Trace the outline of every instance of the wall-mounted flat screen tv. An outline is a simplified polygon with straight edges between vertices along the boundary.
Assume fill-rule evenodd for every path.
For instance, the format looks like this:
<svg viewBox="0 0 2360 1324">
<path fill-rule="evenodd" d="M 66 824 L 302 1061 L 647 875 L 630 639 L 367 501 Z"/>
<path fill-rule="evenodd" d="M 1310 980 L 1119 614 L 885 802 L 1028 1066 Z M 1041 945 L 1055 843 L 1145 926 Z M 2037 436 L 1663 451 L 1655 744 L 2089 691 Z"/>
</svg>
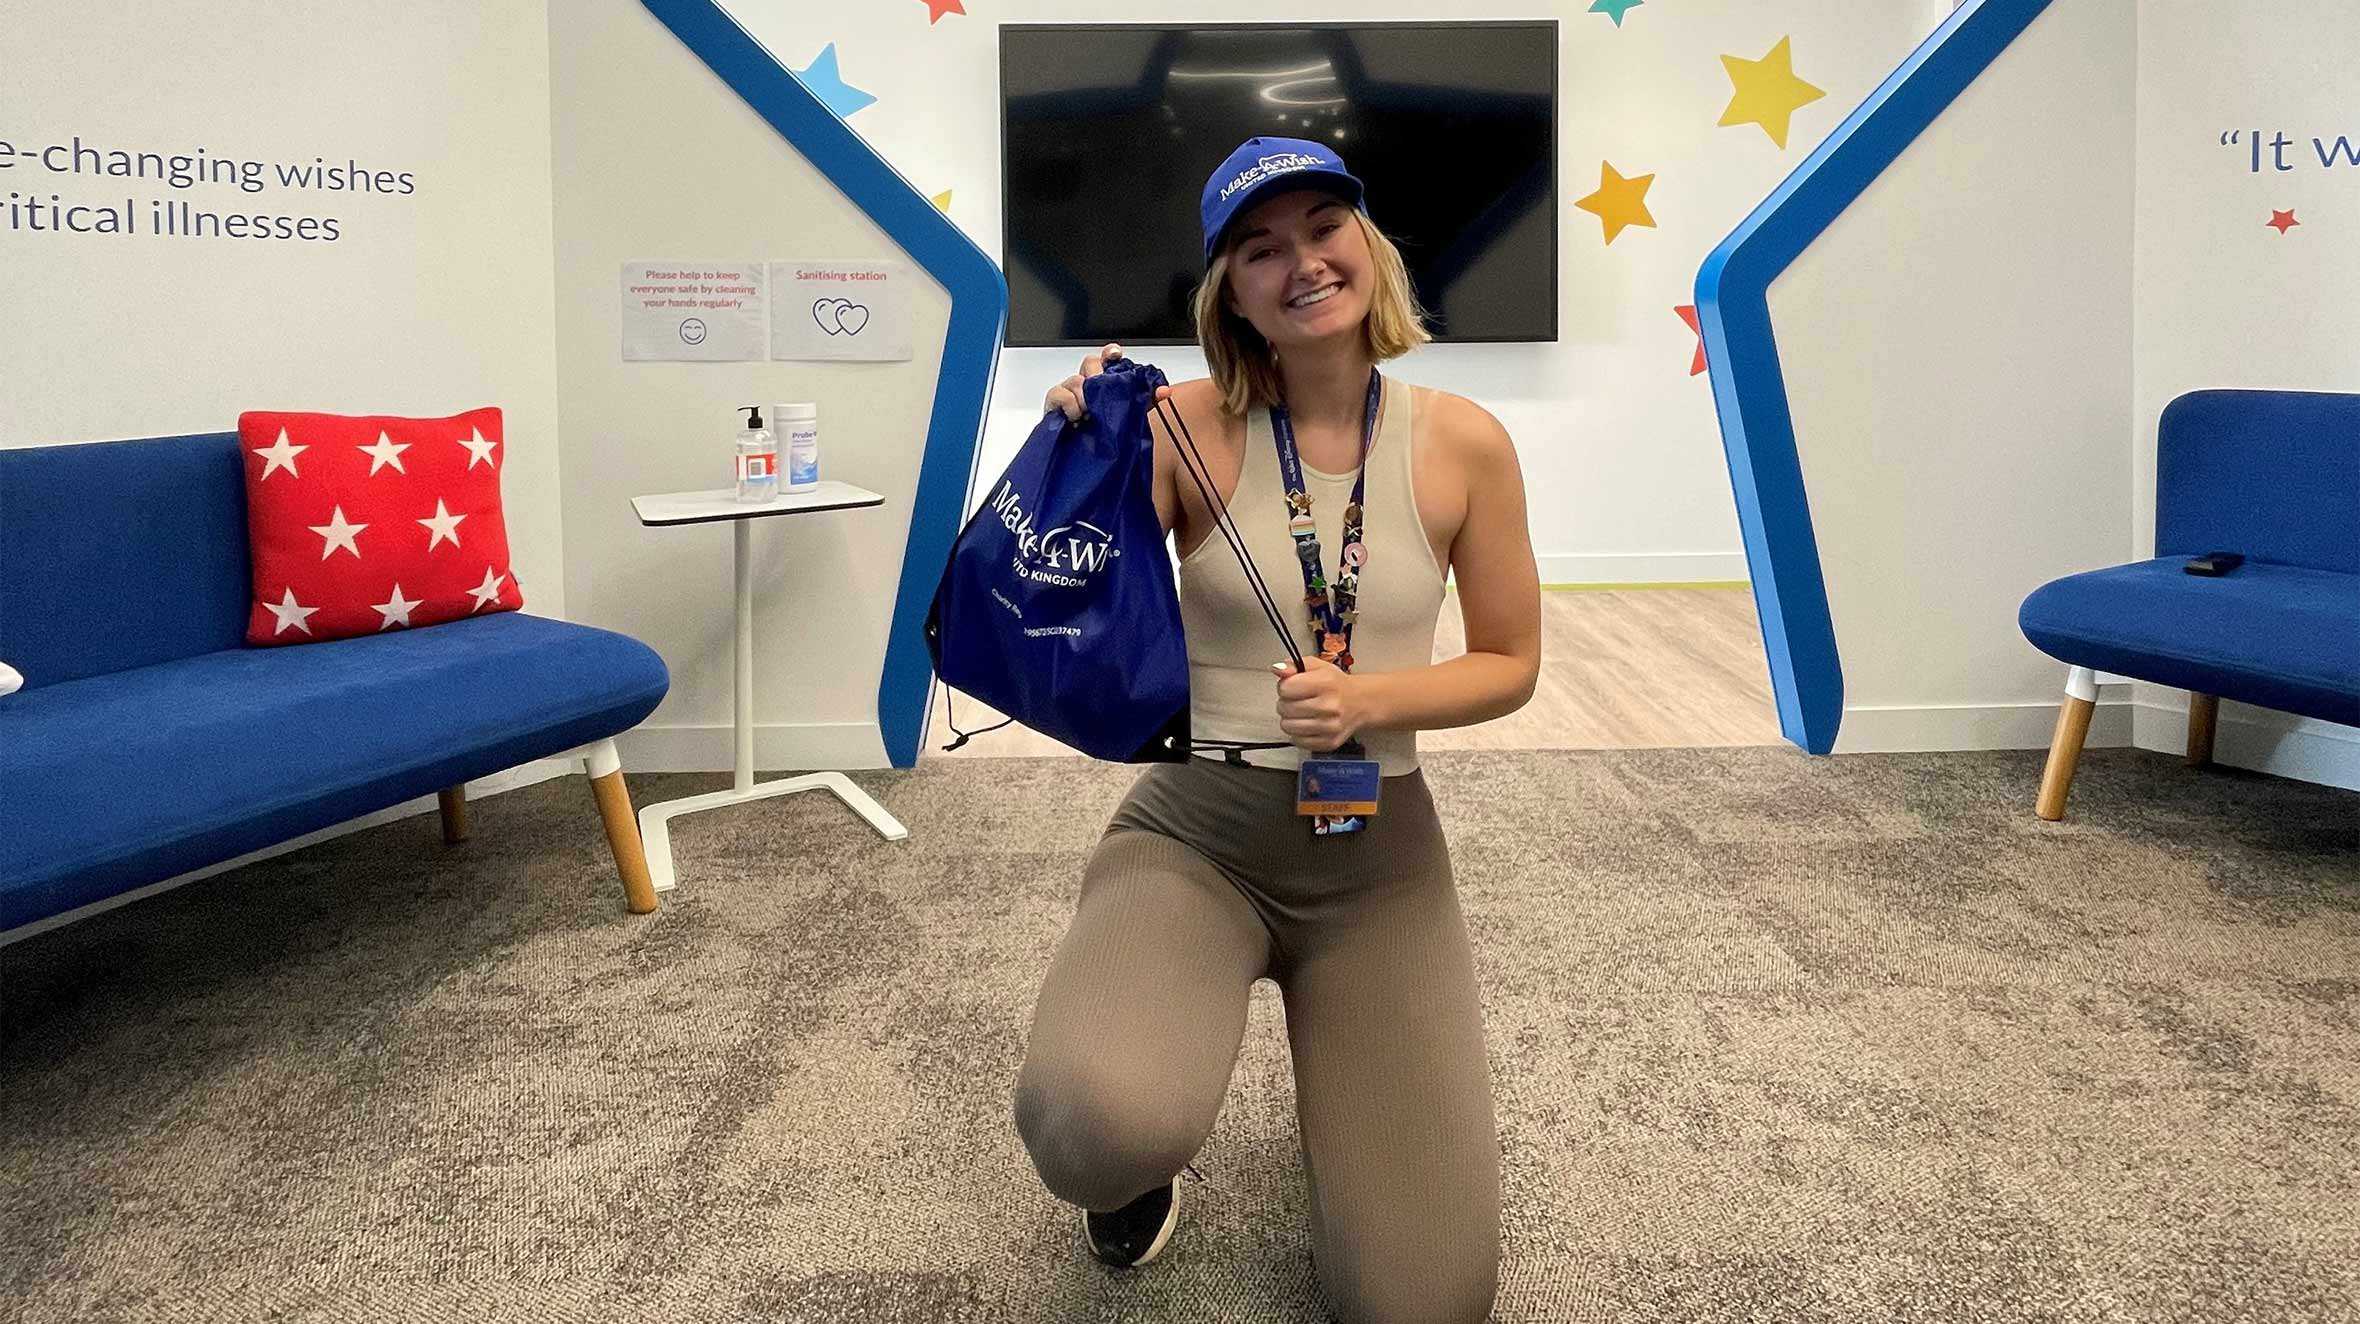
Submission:
<svg viewBox="0 0 2360 1324">
<path fill-rule="evenodd" d="M 1004 263 L 1010 293 L 1009 346 L 1193 344 L 1190 298 L 1203 273 L 1198 200 L 1204 180 L 1240 142 L 1257 135 L 1314 139 L 1330 144 L 1366 186 L 1368 214 L 1400 247 L 1436 341 L 1549 341 L 1557 338 L 1556 95 L 1558 26 L 1555 21 L 1212 24 L 1001 25 Z"/>
</svg>

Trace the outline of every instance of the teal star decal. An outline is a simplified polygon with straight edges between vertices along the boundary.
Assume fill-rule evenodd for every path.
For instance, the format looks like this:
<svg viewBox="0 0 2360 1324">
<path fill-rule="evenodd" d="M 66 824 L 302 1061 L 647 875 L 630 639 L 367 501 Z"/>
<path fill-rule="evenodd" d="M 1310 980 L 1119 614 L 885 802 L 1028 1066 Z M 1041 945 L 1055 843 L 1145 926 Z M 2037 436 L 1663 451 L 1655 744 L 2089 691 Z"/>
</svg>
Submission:
<svg viewBox="0 0 2360 1324">
<path fill-rule="evenodd" d="M 1622 25 L 1624 14 L 1630 9 L 1642 5 L 1646 0 L 1595 0 L 1588 12 L 1609 14 L 1618 28 Z"/>
<path fill-rule="evenodd" d="M 808 68 L 794 72 L 799 81 L 841 119 L 847 119 L 855 112 L 875 102 L 875 97 L 844 82 L 840 76 L 835 44 L 831 41 Z"/>
</svg>

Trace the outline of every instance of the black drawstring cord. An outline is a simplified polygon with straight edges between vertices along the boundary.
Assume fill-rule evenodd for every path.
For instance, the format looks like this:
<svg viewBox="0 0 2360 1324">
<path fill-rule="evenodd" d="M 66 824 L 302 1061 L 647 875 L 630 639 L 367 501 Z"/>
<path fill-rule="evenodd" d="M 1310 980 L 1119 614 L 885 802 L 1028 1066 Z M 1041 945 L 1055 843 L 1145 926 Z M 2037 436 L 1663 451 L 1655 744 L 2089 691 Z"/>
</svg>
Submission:
<svg viewBox="0 0 2360 1324">
<path fill-rule="evenodd" d="M 946 705 L 946 723 L 952 731 L 958 735 L 958 739 L 952 743 L 943 747 L 943 752 L 955 751 L 971 740 L 974 735 L 983 734 L 1012 724 L 1016 719 L 1009 718 L 994 726 L 985 728 L 976 732 L 960 732 L 956 725 L 955 710 L 951 703 L 952 690 L 945 685 L 944 694 Z"/>
<path fill-rule="evenodd" d="M 1204 464 L 1182 415 L 1167 399 L 1158 398 L 1153 412 L 1164 422 L 1167 437 L 1200 490 L 1208 509 L 1214 512 L 1216 527 L 1239 558 L 1251 587 L 1299 673 L 1306 669 L 1305 661 L 1282 617 L 1252 556 L 1235 528 L 1224 501 L 1215 494 L 1209 481 L 1209 468 L 1199 471 Z M 1176 421 L 1180 437 L 1186 437 L 1185 448 L 1173 434 Z M 1170 411 L 1169 417 L 1163 417 L 1167 406 Z"/>
<path fill-rule="evenodd" d="M 1230 513 L 1224 500 L 1214 492 L 1206 466 L 1178 407 L 1167 398 L 1157 398 L 1153 411 L 1163 423 L 1166 435 L 1205 500 L 1207 509 L 1214 515 L 1216 529 L 1238 557 L 1252 591 L 1299 673 L 1306 669 L 1305 661 Z M 1225 763 L 1234 767 L 1248 766 L 1242 755 L 1244 750 L 1289 748 L 1293 742 L 1254 742 L 1191 740 L 1192 749 L 1221 749 Z"/>
<path fill-rule="evenodd" d="M 1286 748 L 1291 742 L 1256 743 L 1228 741 L 1192 741 L 1191 748 L 1220 749 L 1224 751 L 1226 761 L 1234 766 L 1245 766 L 1240 751 L 1248 749 Z M 945 685 L 944 696 L 948 714 L 946 721 L 952 731 L 958 735 L 958 740 L 941 748 L 945 752 L 955 751 L 977 735 L 989 733 L 1014 723 L 1016 719 L 1008 718 L 999 723 L 975 732 L 960 732 L 956 725 L 955 708 L 952 704 L 952 690 Z"/>
<path fill-rule="evenodd" d="M 1199 749 L 1217 749 L 1222 751 L 1224 761 L 1228 766 L 1239 767 L 1248 766 L 1242 755 L 1244 750 L 1288 748 L 1293 742 L 1246 742 L 1191 739 L 1191 751 Z"/>
<path fill-rule="evenodd" d="M 1154 402 L 1154 412 L 1163 419 L 1166 435 L 1205 499 L 1208 510 L 1214 511 L 1216 528 L 1239 559 L 1257 599 L 1299 673 L 1306 669 L 1304 657 L 1286 626 L 1263 577 L 1230 516 L 1225 502 L 1213 492 L 1208 471 L 1177 406 L 1161 397 Z M 1241 754 L 1247 750 L 1290 748 L 1292 742 L 1249 742 L 1191 739 L 1191 749 L 1219 749 L 1228 766 L 1247 766 Z M 945 686 L 946 722 L 959 739 L 943 747 L 944 752 L 955 751 L 977 736 L 1015 723 L 1014 717 L 972 733 L 958 731 L 954 708 L 950 707 L 950 689 Z M 1080 422 L 1087 423 L 1091 418 L 1086 410 Z M 1162 417 L 1168 407 L 1170 417 Z"/>
</svg>

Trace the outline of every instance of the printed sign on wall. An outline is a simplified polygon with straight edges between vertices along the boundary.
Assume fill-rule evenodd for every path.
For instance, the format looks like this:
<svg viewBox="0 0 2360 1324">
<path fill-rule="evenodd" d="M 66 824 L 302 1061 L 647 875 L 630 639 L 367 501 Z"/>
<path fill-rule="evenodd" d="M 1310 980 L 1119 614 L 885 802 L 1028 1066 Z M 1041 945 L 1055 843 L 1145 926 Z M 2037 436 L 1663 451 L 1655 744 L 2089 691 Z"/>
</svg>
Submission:
<svg viewBox="0 0 2360 1324">
<path fill-rule="evenodd" d="M 773 359 L 899 361 L 911 359 L 908 294 L 911 277 L 907 264 L 897 261 L 787 260 L 770 263 L 771 287 L 777 292 L 771 328 L 771 355 Z"/>
<path fill-rule="evenodd" d="M 678 261 L 638 261 L 624 264 L 620 281 L 622 358 L 627 361 L 734 361 L 763 359 L 767 327 L 764 270 L 759 262 Z"/>
</svg>

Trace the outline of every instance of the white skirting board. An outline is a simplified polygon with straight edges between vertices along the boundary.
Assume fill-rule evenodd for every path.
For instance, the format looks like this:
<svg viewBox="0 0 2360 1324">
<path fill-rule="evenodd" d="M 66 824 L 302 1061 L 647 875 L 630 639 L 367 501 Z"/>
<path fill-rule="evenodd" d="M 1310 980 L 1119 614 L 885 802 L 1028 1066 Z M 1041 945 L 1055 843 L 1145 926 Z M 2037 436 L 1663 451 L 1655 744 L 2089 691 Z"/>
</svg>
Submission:
<svg viewBox="0 0 2360 1324">
<path fill-rule="evenodd" d="M 1833 752 L 1837 754 L 1924 752 L 2046 748 L 2052 739 L 2062 695 L 2055 699 L 2011 704 L 1879 706 L 1847 706 Z M 2123 686 L 2101 685 L 2085 748 L 2130 745 L 2132 734 L 2131 704 Z"/>
<path fill-rule="evenodd" d="M 154 883 L 42 920 L 0 932 L 0 947 L 220 873 L 367 828 L 438 810 L 438 798 L 430 794 L 161 882 Z M 521 765 L 466 784 L 467 797 L 471 802 L 583 770 L 580 758 L 557 757 Z M 421 849 L 441 849 L 441 838 L 439 834 L 420 837 Z M 583 812 L 594 813 L 586 792 Z"/>
<path fill-rule="evenodd" d="M 2221 764 L 2343 789 L 2360 790 L 2360 728 L 2322 722 L 2223 700 L 2216 715 L 2214 760 Z M 2134 687 L 2135 704 L 2133 742 L 2140 748 L 2178 754 L 2185 751 L 2187 716 L 2185 692 L 2141 684 Z"/>
<path fill-rule="evenodd" d="M 2059 699 L 2017 704 L 1847 707 L 1834 752 L 1838 754 L 2047 748 L 2054 732 Z M 2224 701 L 2217 717 L 2214 760 L 2220 764 L 2344 789 L 2360 789 L 2360 730 Z M 2102 682 L 2085 748 L 2129 746 L 2172 754 L 2185 753 L 2186 694 L 2142 683 Z"/>
</svg>

